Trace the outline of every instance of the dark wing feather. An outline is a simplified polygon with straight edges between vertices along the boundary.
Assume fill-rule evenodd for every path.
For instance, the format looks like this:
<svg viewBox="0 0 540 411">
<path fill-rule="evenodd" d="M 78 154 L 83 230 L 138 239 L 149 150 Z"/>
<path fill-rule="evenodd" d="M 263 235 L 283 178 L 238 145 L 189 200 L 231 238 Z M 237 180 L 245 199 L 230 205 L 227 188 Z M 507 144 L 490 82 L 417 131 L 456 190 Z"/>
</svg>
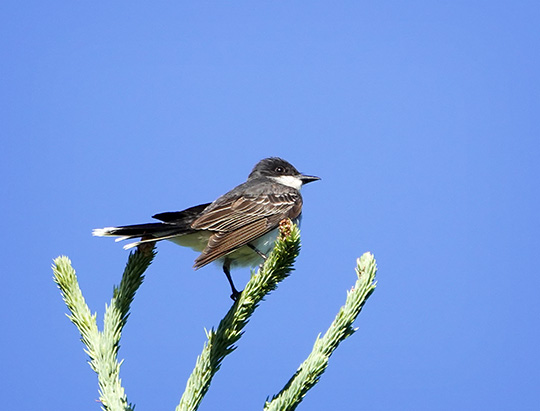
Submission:
<svg viewBox="0 0 540 411">
<path fill-rule="evenodd" d="M 191 207 L 182 211 L 172 212 L 166 212 L 153 215 L 152 217 L 161 221 L 169 223 L 173 223 L 180 222 L 189 221 L 189 225 L 194 220 L 202 213 L 204 209 L 208 207 L 212 203 L 203 204 Z"/>
<path fill-rule="evenodd" d="M 206 229 L 212 231 L 233 231 L 262 218 L 278 215 L 282 215 L 282 218 L 295 218 L 301 213 L 302 199 L 300 193 L 288 193 L 284 194 L 269 194 L 254 196 L 248 196 L 236 197 L 225 199 L 221 202 L 213 205 L 192 223 L 192 228 L 199 229 Z"/>
</svg>

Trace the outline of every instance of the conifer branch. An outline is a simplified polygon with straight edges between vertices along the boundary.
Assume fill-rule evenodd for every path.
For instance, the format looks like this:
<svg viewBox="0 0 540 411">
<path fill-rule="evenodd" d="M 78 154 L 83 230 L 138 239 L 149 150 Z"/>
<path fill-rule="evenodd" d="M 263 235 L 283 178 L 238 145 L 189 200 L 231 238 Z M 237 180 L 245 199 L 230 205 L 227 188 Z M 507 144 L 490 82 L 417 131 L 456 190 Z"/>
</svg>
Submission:
<svg viewBox="0 0 540 411">
<path fill-rule="evenodd" d="M 296 409 L 308 391 L 318 382 L 328 365 L 329 358 L 340 343 L 356 331 L 352 326 L 363 306 L 376 287 L 375 277 L 377 270 L 375 259 L 371 253 L 365 253 L 357 262 L 356 272 L 358 277 L 355 286 L 348 292 L 345 304 L 339 311 L 336 317 L 323 337 L 318 336 L 316 340 L 312 351 L 307 358 L 300 366 L 295 374 L 278 394 L 274 396 L 270 402 L 266 402 L 264 411 L 291 411 Z"/>
<path fill-rule="evenodd" d="M 106 307 L 104 318 L 104 329 L 102 333 L 97 328 L 96 314 L 92 315 L 79 287 L 75 271 L 71 266 L 71 262 L 67 257 L 63 256 L 56 258 L 53 265 L 54 279 L 70 312 L 68 316 L 80 332 L 82 341 L 85 346 L 85 351 L 90 357 L 89 365 L 97 373 L 102 409 L 106 411 L 132 411 L 133 407 L 128 401 L 119 377 L 120 364 L 117 357 L 122 330 L 127 320 L 131 303 L 138 288 L 144 280 L 144 272 L 152 261 L 155 255 L 152 243 L 151 247 L 141 248 L 130 255 L 119 287 L 115 287 L 110 305 Z"/>
</svg>

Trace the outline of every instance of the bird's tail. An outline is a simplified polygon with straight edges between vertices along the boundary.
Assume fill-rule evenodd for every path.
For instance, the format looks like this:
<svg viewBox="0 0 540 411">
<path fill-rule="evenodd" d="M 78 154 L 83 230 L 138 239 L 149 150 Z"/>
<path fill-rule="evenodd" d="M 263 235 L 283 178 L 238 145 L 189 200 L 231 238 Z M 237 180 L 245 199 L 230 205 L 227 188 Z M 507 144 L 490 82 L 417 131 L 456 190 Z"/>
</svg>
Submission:
<svg viewBox="0 0 540 411">
<path fill-rule="evenodd" d="M 177 225 L 165 223 L 149 223 L 147 224 L 143 224 L 114 227 L 107 227 L 93 230 L 92 235 L 100 237 L 118 237 L 115 241 L 129 240 L 135 238 L 139 238 L 141 240 L 127 244 L 123 248 L 126 250 L 137 246 L 144 243 L 165 240 L 187 234 L 193 231 Z"/>
<path fill-rule="evenodd" d="M 182 211 L 172 212 L 167 212 L 154 215 L 153 218 L 162 221 L 158 223 L 151 223 L 114 227 L 109 227 L 98 229 L 94 229 L 92 233 L 94 236 L 105 237 L 118 237 L 115 241 L 127 240 L 137 238 L 141 238 L 141 240 L 127 244 L 122 248 L 129 249 L 144 243 L 165 240 L 193 233 L 197 231 L 190 227 L 191 225 L 204 209 L 210 205 L 210 203 L 206 203 L 191 207 Z"/>
</svg>

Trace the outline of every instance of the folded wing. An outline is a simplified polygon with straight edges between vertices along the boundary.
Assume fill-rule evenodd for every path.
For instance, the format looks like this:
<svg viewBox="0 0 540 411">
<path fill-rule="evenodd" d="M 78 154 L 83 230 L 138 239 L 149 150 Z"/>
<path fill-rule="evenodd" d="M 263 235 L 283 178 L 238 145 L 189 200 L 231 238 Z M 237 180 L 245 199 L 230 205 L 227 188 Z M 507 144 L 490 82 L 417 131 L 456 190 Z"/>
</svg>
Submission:
<svg viewBox="0 0 540 411">
<path fill-rule="evenodd" d="M 302 207 L 302 197 L 297 191 L 283 194 L 265 194 L 250 196 L 224 197 L 219 199 L 205 210 L 192 224 L 192 228 L 214 232 L 209 241 L 207 246 L 196 260 L 194 267 L 199 268 L 245 245 L 276 228 L 281 220 L 288 218 L 294 219 L 300 215 Z"/>
</svg>

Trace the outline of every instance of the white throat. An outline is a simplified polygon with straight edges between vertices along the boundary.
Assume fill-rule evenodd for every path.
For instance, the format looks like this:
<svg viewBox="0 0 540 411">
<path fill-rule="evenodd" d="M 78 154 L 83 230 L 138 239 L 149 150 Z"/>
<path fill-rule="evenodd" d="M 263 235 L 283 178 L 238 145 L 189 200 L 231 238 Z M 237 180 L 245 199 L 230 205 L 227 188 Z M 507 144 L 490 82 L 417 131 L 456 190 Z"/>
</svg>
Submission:
<svg viewBox="0 0 540 411">
<path fill-rule="evenodd" d="M 277 177 L 269 177 L 271 178 L 275 181 L 281 184 L 294 188 L 298 190 L 302 187 L 302 181 L 300 178 L 293 176 L 279 176 Z"/>
</svg>

